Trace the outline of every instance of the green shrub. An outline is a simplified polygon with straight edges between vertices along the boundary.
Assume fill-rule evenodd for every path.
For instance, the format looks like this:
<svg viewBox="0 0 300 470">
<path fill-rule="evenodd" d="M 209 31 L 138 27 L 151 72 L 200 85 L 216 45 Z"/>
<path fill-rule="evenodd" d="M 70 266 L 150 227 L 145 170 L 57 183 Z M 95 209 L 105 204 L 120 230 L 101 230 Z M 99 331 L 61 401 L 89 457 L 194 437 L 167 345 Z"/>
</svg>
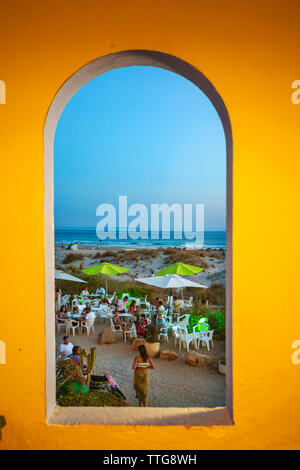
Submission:
<svg viewBox="0 0 300 470">
<path fill-rule="evenodd" d="M 202 306 L 195 311 L 195 309 L 192 309 L 190 319 L 190 323 L 189 328 L 191 333 L 193 328 L 198 323 L 200 319 L 205 318 L 208 324 L 210 329 L 215 331 L 214 334 L 215 338 L 220 339 L 225 339 L 225 328 L 226 322 L 225 313 L 218 310 L 217 312 L 212 311 Z"/>
<path fill-rule="evenodd" d="M 92 391 L 86 394 L 84 393 L 72 393 L 65 395 L 63 395 L 59 398 L 58 403 L 61 406 L 94 406 L 101 407 L 110 406 L 117 407 L 124 406 L 124 402 L 116 396 L 109 392 L 103 391 Z"/>
</svg>

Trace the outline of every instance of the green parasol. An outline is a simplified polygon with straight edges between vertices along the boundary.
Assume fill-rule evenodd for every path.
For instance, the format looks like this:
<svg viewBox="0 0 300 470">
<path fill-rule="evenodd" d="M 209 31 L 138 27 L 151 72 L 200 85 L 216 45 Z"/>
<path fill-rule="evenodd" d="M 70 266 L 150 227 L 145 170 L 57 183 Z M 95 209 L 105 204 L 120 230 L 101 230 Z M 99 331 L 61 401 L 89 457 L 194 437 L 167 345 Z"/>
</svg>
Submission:
<svg viewBox="0 0 300 470">
<path fill-rule="evenodd" d="M 124 273 L 130 270 L 128 269 L 130 268 L 126 268 L 118 266 L 108 263 L 105 262 L 98 265 L 87 268 L 83 270 L 84 273 L 90 275 L 104 274 L 107 275 L 115 275 Z M 106 293 L 107 291 L 107 279 L 106 281 Z"/>
<path fill-rule="evenodd" d="M 170 274 L 175 274 L 183 276 L 188 275 L 192 275 L 200 272 L 203 271 L 203 268 L 196 266 L 185 264 L 181 262 L 178 262 L 156 273 L 156 276 L 162 276 Z M 183 300 L 183 289 L 181 289 L 182 298 Z"/>
<path fill-rule="evenodd" d="M 203 268 L 196 266 L 185 264 L 181 262 L 178 262 L 156 273 L 157 276 L 162 276 L 168 274 L 188 275 L 192 275 L 200 272 L 203 271 Z"/>
</svg>

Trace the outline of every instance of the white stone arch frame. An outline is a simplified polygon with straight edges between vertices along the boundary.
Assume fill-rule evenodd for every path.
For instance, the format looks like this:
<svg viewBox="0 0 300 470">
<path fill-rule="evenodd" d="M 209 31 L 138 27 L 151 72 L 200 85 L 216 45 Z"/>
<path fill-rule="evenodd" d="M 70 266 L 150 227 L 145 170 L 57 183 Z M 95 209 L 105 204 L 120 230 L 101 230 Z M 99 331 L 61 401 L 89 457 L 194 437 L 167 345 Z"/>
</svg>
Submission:
<svg viewBox="0 0 300 470">
<path fill-rule="evenodd" d="M 47 114 L 44 127 L 44 145 L 45 163 L 44 167 L 45 193 L 44 199 L 45 215 L 45 266 L 46 360 L 46 419 L 51 424 L 74 424 L 159 425 L 186 425 L 193 426 L 233 424 L 232 375 L 232 178 L 233 148 L 231 124 L 228 112 L 223 100 L 210 81 L 197 69 L 188 63 L 174 56 L 162 52 L 145 50 L 130 50 L 115 53 L 95 59 L 81 68 L 66 80 L 53 99 Z M 144 409 L 130 407 L 126 408 L 103 408 L 99 409 L 83 407 L 69 408 L 57 407 L 55 397 L 55 353 L 54 284 L 54 168 L 54 138 L 58 121 L 65 106 L 75 93 L 84 85 L 91 80 L 104 73 L 115 69 L 129 66 L 149 66 L 162 68 L 181 75 L 196 85 L 210 100 L 214 106 L 219 116 L 223 126 L 226 142 L 226 166 L 227 170 L 226 181 L 226 330 L 226 406 L 211 409 L 203 408 L 148 408 Z"/>
</svg>

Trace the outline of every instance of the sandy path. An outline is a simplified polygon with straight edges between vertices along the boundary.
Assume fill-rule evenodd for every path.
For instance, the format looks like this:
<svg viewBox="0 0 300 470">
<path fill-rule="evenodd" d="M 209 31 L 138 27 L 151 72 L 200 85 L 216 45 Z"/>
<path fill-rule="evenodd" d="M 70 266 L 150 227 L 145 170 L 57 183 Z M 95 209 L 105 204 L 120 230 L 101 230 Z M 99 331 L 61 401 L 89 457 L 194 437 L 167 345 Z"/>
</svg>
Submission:
<svg viewBox="0 0 300 470">
<path fill-rule="evenodd" d="M 225 405 L 225 377 L 212 368 L 197 368 L 187 365 L 184 361 L 185 353 L 181 353 L 176 361 L 169 361 L 154 359 L 156 370 L 150 371 L 149 406 L 156 407 L 212 407 Z M 118 333 L 116 344 L 102 346 L 96 343 L 97 333 L 106 326 L 102 324 L 95 327 L 96 334 L 88 337 L 84 334 L 71 337 L 71 342 L 88 350 L 96 344 L 97 352 L 95 371 L 99 374 L 109 373 L 116 379 L 121 389 L 126 396 L 128 406 L 138 406 L 132 386 L 133 372 L 131 368 L 136 354 L 129 343 L 124 343 Z M 215 350 L 209 353 L 213 358 L 224 353 L 224 342 L 215 341 Z M 173 341 L 171 337 L 171 343 L 161 345 L 161 349 L 179 350 L 173 345 Z M 57 344 L 62 343 L 62 335 L 58 335 Z M 207 354 L 206 349 L 201 348 L 200 352 Z"/>
</svg>

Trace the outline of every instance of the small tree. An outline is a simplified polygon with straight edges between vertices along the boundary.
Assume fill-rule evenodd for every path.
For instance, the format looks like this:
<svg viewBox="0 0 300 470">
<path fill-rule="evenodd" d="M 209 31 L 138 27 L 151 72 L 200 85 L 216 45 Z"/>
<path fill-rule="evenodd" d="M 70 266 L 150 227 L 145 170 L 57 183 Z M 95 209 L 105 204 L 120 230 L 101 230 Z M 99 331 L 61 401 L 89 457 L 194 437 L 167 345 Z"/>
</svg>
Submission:
<svg viewBox="0 0 300 470">
<path fill-rule="evenodd" d="M 148 343 L 155 343 L 159 342 L 158 336 L 160 332 L 160 328 L 158 326 L 151 324 L 148 326 L 147 333 L 146 338 L 145 338 Z"/>
</svg>

